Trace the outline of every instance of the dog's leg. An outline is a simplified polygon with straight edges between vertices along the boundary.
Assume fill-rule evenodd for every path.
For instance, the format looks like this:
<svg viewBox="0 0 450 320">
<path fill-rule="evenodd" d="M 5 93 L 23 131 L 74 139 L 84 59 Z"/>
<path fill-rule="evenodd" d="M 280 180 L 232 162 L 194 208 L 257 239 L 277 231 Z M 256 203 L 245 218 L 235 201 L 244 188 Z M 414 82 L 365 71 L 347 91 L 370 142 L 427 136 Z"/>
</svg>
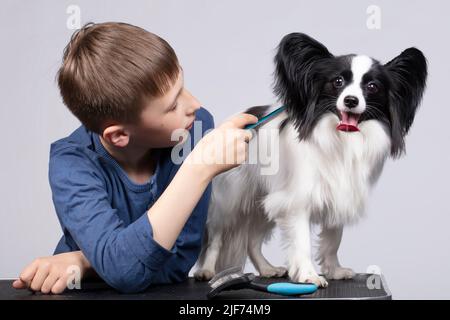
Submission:
<svg viewBox="0 0 450 320">
<path fill-rule="evenodd" d="M 320 287 L 327 287 L 328 284 L 324 277 L 318 275 L 312 263 L 310 233 L 310 212 L 304 211 L 299 214 L 292 215 L 289 218 L 282 222 L 283 226 L 286 230 L 290 247 L 288 259 L 289 263 L 289 275 L 291 279 L 298 282 L 313 283 Z"/>
<path fill-rule="evenodd" d="M 337 256 L 337 252 L 342 238 L 343 231 L 343 227 L 329 228 L 323 227 L 322 231 L 320 235 L 320 241 L 318 257 L 319 264 L 321 265 L 321 272 L 325 275 L 327 279 L 332 279 L 336 280 L 345 279 L 349 279 L 353 278 L 355 274 L 353 270 L 349 268 L 343 268 L 340 264 Z"/>
<path fill-rule="evenodd" d="M 261 227 L 253 228 L 253 226 L 250 233 L 249 231 L 249 239 L 248 254 L 253 264 L 258 271 L 262 277 L 284 277 L 287 273 L 287 269 L 284 267 L 275 267 L 263 256 L 262 251 L 262 245 L 264 241 L 266 234 L 271 231 L 275 224 L 266 222 Z"/>
<path fill-rule="evenodd" d="M 212 238 L 210 242 L 207 245 L 205 255 L 202 263 L 194 274 L 195 279 L 201 281 L 207 281 L 211 279 L 215 274 L 216 263 L 221 248 L 222 240 L 222 234 L 219 232 L 215 232 L 212 237 L 210 232 L 208 236 Z"/>
</svg>

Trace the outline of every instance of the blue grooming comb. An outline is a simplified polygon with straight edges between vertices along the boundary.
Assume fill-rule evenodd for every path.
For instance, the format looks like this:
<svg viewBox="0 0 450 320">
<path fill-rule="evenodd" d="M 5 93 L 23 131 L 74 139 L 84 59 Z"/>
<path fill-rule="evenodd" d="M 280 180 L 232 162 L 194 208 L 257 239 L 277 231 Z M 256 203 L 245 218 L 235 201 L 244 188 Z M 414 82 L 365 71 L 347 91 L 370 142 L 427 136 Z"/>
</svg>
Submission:
<svg viewBox="0 0 450 320">
<path fill-rule="evenodd" d="M 247 129 L 252 129 L 258 126 L 274 117 L 286 109 L 284 105 L 280 107 L 259 119 L 256 123 L 248 125 L 243 128 Z"/>
</svg>

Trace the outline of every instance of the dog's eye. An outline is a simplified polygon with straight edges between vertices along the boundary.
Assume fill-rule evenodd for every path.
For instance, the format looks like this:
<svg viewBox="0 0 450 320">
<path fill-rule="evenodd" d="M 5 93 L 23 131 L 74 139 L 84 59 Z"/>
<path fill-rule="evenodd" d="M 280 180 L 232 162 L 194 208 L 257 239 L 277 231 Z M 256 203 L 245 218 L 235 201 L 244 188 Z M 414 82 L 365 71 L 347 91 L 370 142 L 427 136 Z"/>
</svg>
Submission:
<svg viewBox="0 0 450 320">
<path fill-rule="evenodd" d="M 344 85 L 344 81 L 343 77 L 339 76 L 340 77 L 335 78 L 333 82 L 333 84 L 335 88 L 339 88 L 343 86 Z"/>
<path fill-rule="evenodd" d="M 369 84 L 368 82 L 367 88 L 368 92 L 373 94 L 374 93 L 378 92 L 379 88 L 378 87 L 375 83 L 371 82 Z"/>
</svg>

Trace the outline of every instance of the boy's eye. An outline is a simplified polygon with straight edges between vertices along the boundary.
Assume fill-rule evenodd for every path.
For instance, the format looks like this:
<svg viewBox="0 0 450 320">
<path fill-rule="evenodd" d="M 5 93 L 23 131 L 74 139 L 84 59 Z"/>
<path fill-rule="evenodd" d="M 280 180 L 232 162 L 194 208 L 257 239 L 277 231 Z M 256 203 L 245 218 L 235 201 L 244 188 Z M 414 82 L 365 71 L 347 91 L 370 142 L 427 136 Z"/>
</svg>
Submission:
<svg viewBox="0 0 450 320">
<path fill-rule="evenodd" d="M 174 104 L 172 108 L 170 110 L 172 111 L 176 109 L 177 105 L 177 104 L 178 103 Z"/>
</svg>

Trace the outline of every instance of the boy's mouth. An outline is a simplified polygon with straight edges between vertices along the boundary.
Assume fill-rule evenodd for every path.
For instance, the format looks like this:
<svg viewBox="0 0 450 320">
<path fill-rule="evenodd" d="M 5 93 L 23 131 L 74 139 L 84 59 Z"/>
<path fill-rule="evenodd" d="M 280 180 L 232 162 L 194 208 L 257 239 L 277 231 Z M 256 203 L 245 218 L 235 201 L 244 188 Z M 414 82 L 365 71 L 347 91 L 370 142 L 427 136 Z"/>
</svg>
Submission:
<svg viewBox="0 0 450 320">
<path fill-rule="evenodd" d="M 193 126 L 195 119 L 195 117 L 186 128 L 186 130 L 190 130 Z"/>
<path fill-rule="evenodd" d="M 349 112 L 340 111 L 341 120 L 336 129 L 341 131 L 348 132 L 352 132 L 359 131 L 358 125 L 358 121 L 361 115 Z"/>
</svg>

